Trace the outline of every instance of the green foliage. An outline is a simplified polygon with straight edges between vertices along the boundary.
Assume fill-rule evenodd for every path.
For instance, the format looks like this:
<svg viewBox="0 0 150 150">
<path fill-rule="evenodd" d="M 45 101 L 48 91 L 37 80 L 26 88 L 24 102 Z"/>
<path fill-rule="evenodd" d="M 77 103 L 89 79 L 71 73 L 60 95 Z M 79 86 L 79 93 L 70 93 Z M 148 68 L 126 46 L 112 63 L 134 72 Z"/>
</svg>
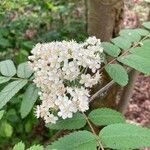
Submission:
<svg viewBox="0 0 150 150">
<path fill-rule="evenodd" d="M 136 32 L 140 35 L 143 36 L 147 36 L 149 33 L 150 32 L 146 30 L 141 28 L 136 28 L 138 29 L 134 29 L 134 32 Z"/>
<path fill-rule="evenodd" d="M 26 62 L 29 54 L 29 52 L 24 49 L 20 49 L 20 51 L 18 52 L 16 52 L 16 54 L 14 58 L 17 65 L 18 64 Z"/>
<path fill-rule="evenodd" d="M 56 124 L 47 124 L 46 126 L 51 129 L 57 129 L 55 130 L 64 129 L 68 129 L 70 130 L 75 129 L 79 129 L 85 126 L 86 122 L 86 121 L 82 114 L 81 113 L 77 113 L 75 114 L 74 114 L 72 118 L 64 119 L 66 120 L 62 119 L 59 119 Z"/>
<path fill-rule="evenodd" d="M 52 145 L 50 145 L 45 149 L 50 150 L 56 150 L 54 149 L 61 150 L 94 150 L 98 149 L 96 147 L 96 141 L 95 136 L 91 133 L 87 131 L 77 131 L 79 132 L 74 132 L 59 139 L 58 140 L 58 141 L 53 142 Z"/>
<path fill-rule="evenodd" d="M 7 137 L 8 138 L 12 136 L 13 132 L 13 128 L 7 121 L 3 121 L 0 126 L 0 136 L 3 137 Z"/>
<path fill-rule="evenodd" d="M 150 59 L 150 51 L 148 46 L 147 48 L 144 44 L 144 46 L 134 48 L 130 50 L 131 53 L 142 57 L 145 58 Z"/>
<path fill-rule="evenodd" d="M 132 44 L 130 40 L 121 36 L 115 38 L 113 38 L 112 41 L 114 44 L 124 50 L 126 50 L 130 48 Z"/>
<path fill-rule="evenodd" d="M 149 129 L 134 125 L 130 124 L 114 124 L 106 127 L 101 130 L 99 135 L 103 145 L 108 148 L 117 149 L 136 149 L 140 148 L 149 147 L 150 145 L 150 131 Z"/>
<path fill-rule="evenodd" d="M 102 108 L 94 110 L 91 112 L 90 111 L 89 118 L 94 124 L 99 125 L 108 125 L 118 123 L 125 123 L 125 119 L 123 115 L 120 113 L 114 110 L 107 108 Z"/>
<path fill-rule="evenodd" d="M 12 150 L 24 150 L 25 148 L 25 147 L 24 143 L 20 142 L 18 143 L 14 146 Z"/>
<path fill-rule="evenodd" d="M 18 122 L 18 116 L 16 110 L 14 108 L 10 108 L 12 109 L 7 110 L 6 115 L 7 120 L 10 122 L 14 123 Z"/>
<path fill-rule="evenodd" d="M 44 150 L 43 146 L 37 145 L 33 145 L 33 146 L 27 149 L 28 150 Z"/>
<path fill-rule="evenodd" d="M 14 81 L 10 83 L 6 86 L 4 88 L 0 93 L 0 109 L 14 96 L 18 91 L 19 93 L 19 90 L 23 88 L 27 83 L 27 80 L 23 80 L 19 79 L 21 80 Z"/>
<path fill-rule="evenodd" d="M 0 120 L 1 120 L 5 111 L 3 110 L 1 110 L 0 113 Z"/>
<path fill-rule="evenodd" d="M 6 61 L 1 61 L 0 64 L 0 71 L 2 75 L 10 77 L 14 76 L 16 73 L 16 69 L 14 64 L 12 60 L 4 60 Z"/>
<path fill-rule="evenodd" d="M 9 41 L 10 40 L 8 40 L 4 38 L 0 38 L 0 46 L 3 47 L 10 47 L 11 45 Z"/>
<path fill-rule="evenodd" d="M 26 148 L 25 147 L 24 143 L 20 142 L 18 143 L 14 146 L 12 150 L 26 150 L 24 149 Z M 30 147 L 31 148 L 25 149 L 28 150 L 44 150 L 43 146 L 38 145 L 34 145 Z"/>
<path fill-rule="evenodd" d="M 125 44 L 127 39 L 127 42 L 129 40 L 132 44 L 132 42 L 136 42 L 140 41 L 141 37 L 140 34 L 132 29 L 125 29 L 121 30 L 119 34 L 123 37 L 125 37 L 124 42 Z M 130 47 L 129 45 L 128 49 Z M 126 47 L 126 49 L 127 49 L 127 48 Z"/>
<path fill-rule="evenodd" d="M 126 65 L 137 70 L 146 74 L 150 74 L 150 53 L 149 49 L 150 45 L 150 41 L 149 36 L 150 38 L 150 34 L 149 30 L 141 28 L 136 28 L 138 29 L 124 29 L 119 32 L 120 36 L 113 39 L 112 40 L 113 44 L 110 42 L 102 42 L 102 45 L 104 49 L 104 52 L 113 57 L 117 57 L 117 59 L 115 58 L 107 64 L 106 62 L 105 69 L 106 71 L 112 79 L 120 85 L 123 86 L 127 85 L 128 81 L 128 75 L 126 70 L 124 69 Z M 117 48 L 120 47 L 123 51 L 121 55 L 120 53 L 120 49 Z M 148 22 L 144 23 L 145 27 L 147 26 L 148 29 Z M 116 63 L 116 60 L 122 63 Z M 117 56 L 120 54 L 120 55 L 118 58 Z M 139 46 L 140 44 L 141 46 L 141 47 Z"/>
<path fill-rule="evenodd" d="M 22 100 L 20 111 L 22 119 L 23 118 L 25 118 L 30 112 L 34 105 L 34 104 L 36 101 L 38 97 L 38 90 L 36 86 L 32 84 L 30 84 L 27 88 L 25 93 L 23 97 L 23 102 Z"/>
<path fill-rule="evenodd" d="M 150 39 L 148 39 L 144 40 L 141 44 L 142 45 L 145 47 L 149 48 L 150 46 Z"/>
<path fill-rule="evenodd" d="M 29 78 L 33 72 L 30 68 L 27 62 L 23 63 L 22 63 L 18 65 L 17 74 L 18 77 L 23 78 Z"/>
<path fill-rule="evenodd" d="M 12 78 L 8 77 L 0 76 L 0 84 L 7 82 Z"/>
<path fill-rule="evenodd" d="M 120 54 L 121 51 L 119 47 L 108 42 L 102 42 L 102 47 L 104 48 L 104 52 L 105 52 L 109 55 L 111 56 L 116 57 Z"/>
<path fill-rule="evenodd" d="M 31 133 L 32 131 L 32 126 L 34 122 L 35 121 L 33 121 L 29 119 L 28 119 L 24 126 L 25 128 L 26 133 Z M 33 113 L 33 115 L 34 115 L 34 114 Z"/>
<path fill-rule="evenodd" d="M 117 59 L 118 61 L 124 64 L 129 66 L 130 67 L 135 69 L 146 74 L 150 74 L 150 66 L 149 68 L 150 64 L 150 59 L 145 58 L 134 54 L 130 54 L 130 55 L 123 56 Z"/>
<path fill-rule="evenodd" d="M 128 81 L 128 76 L 127 71 L 124 69 L 125 68 L 118 64 L 109 64 L 107 65 L 106 65 L 105 69 L 112 79 L 120 85 L 123 86 L 127 85 Z"/>
<path fill-rule="evenodd" d="M 1 58 L 10 57 L 11 53 L 11 57 L 15 56 L 15 60 L 19 63 L 25 61 L 27 56 L 23 51 L 29 52 L 35 43 L 40 42 L 46 42 L 54 40 L 75 39 L 79 41 L 83 39 L 87 36 L 85 28 L 85 24 L 84 13 L 81 12 L 80 15 L 76 15 L 76 10 L 78 13 L 78 6 L 83 7 L 83 1 L 79 0 L 77 2 L 67 1 L 60 1 L 62 0 L 57 1 L 53 0 L 49 1 L 37 1 L 33 0 L 13 1 L 6 1 L 2 0 L 0 7 L 1 14 L 0 15 L 1 22 L 0 25 L 0 49 L 5 53 Z M 24 61 L 21 60 L 24 59 Z"/>
<path fill-rule="evenodd" d="M 150 20 L 149 22 L 145 22 L 142 24 L 145 28 L 150 29 Z"/>
</svg>

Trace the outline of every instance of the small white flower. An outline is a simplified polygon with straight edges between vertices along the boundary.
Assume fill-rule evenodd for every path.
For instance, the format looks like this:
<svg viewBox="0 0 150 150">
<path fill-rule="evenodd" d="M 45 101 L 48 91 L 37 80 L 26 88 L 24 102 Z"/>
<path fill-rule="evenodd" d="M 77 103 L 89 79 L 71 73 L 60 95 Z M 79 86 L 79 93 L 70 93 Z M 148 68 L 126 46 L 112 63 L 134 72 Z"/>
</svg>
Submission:
<svg viewBox="0 0 150 150">
<path fill-rule="evenodd" d="M 86 41 L 87 43 L 91 45 L 95 45 L 98 41 L 96 37 L 94 35 L 93 37 L 89 37 Z"/>
<path fill-rule="evenodd" d="M 35 109 L 35 114 L 38 119 L 40 116 L 40 106 L 38 104 L 37 107 Z"/>
<path fill-rule="evenodd" d="M 45 122 L 47 123 L 51 123 L 55 124 L 58 119 L 58 117 L 57 116 L 53 116 L 55 115 L 48 113 L 50 114 L 48 114 L 45 116 L 44 117 Z"/>
</svg>

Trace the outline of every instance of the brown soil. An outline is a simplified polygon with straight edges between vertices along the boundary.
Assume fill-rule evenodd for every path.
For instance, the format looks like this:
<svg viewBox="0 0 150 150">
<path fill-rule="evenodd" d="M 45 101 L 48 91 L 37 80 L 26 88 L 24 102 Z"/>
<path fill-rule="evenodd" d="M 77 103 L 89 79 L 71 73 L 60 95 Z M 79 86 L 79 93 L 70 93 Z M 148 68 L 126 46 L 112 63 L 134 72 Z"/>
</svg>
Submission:
<svg viewBox="0 0 150 150">
<path fill-rule="evenodd" d="M 150 128 L 150 77 L 140 74 L 136 82 L 132 97 L 125 116 L 129 122 L 136 123 L 146 127 Z M 146 148 L 143 150 L 150 150 L 150 148 Z"/>
<path fill-rule="evenodd" d="M 136 82 L 135 87 L 134 89 L 132 99 L 131 97 L 130 103 L 128 109 L 126 113 L 126 116 L 127 120 L 140 124 L 143 126 L 150 127 L 150 77 L 140 74 Z"/>
</svg>

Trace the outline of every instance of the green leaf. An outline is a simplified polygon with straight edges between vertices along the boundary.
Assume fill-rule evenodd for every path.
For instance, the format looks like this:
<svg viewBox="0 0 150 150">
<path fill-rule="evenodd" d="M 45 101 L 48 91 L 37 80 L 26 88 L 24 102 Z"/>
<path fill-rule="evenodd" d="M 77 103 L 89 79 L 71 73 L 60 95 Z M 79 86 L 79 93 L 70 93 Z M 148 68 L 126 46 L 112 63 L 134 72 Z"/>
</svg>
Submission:
<svg viewBox="0 0 150 150">
<path fill-rule="evenodd" d="M 79 129 L 85 126 L 86 122 L 86 121 L 81 113 L 77 113 L 75 114 L 74 114 L 72 118 L 68 118 L 64 120 L 65 119 L 60 119 L 55 123 L 57 124 L 47 124 L 46 126 L 51 129 L 57 129 L 55 130 L 62 129 L 70 129 L 68 130 L 75 129 Z"/>
<path fill-rule="evenodd" d="M 24 150 L 25 148 L 25 147 L 24 143 L 20 142 L 18 143 L 14 146 L 13 150 Z"/>
<path fill-rule="evenodd" d="M 19 79 L 21 80 L 14 81 L 10 83 L 6 86 L 4 88 L 0 93 L 0 109 L 12 98 L 15 94 L 27 84 L 27 80 L 23 80 Z"/>
<path fill-rule="evenodd" d="M 17 52 L 14 58 L 15 62 L 18 64 L 26 62 L 28 58 L 29 52 L 25 51 L 27 50 L 21 49 L 20 49 L 18 53 Z"/>
<path fill-rule="evenodd" d="M 28 120 L 25 124 L 24 126 L 26 134 L 27 133 L 31 133 L 33 125 L 33 123 L 32 119 L 28 119 Z"/>
<path fill-rule="evenodd" d="M 133 30 L 135 31 L 133 32 L 137 32 L 139 35 L 143 36 L 147 36 L 150 32 L 146 30 L 141 28 L 138 28 Z"/>
<path fill-rule="evenodd" d="M 114 125 L 110 125 L 102 129 L 99 135 L 103 145 L 106 147 L 114 149 L 137 149 L 141 148 L 148 147 L 150 146 L 150 130 L 146 128 L 142 128 L 142 127 L 130 124 L 112 124 Z"/>
<path fill-rule="evenodd" d="M 15 123 L 19 121 L 17 120 L 21 120 L 18 118 L 18 115 L 15 109 L 12 108 L 14 107 L 10 108 L 9 109 L 6 113 L 6 116 L 7 120 L 11 122 L 11 123 Z"/>
<path fill-rule="evenodd" d="M 23 97 L 23 102 L 22 100 L 20 111 L 22 119 L 23 118 L 25 118 L 30 112 L 34 105 L 34 104 L 38 98 L 38 89 L 35 85 L 31 84 L 27 87 L 27 88 L 25 93 Z"/>
<path fill-rule="evenodd" d="M 131 42 L 136 42 L 140 41 L 141 37 L 139 33 L 138 35 L 138 32 L 136 32 L 132 29 L 124 29 L 120 31 L 119 34 L 125 38 L 124 40 L 129 40 Z M 125 42 L 126 41 L 124 41 L 124 42 Z"/>
<path fill-rule="evenodd" d="M 120 53 L 121 52 L 120 48 L 117 48 L 119 47 L 108 42 L 102 42 L 102 47 L 104 48 L 104 52 L 105 52 L 109 55 L 115 57 L 117 57 Z"/>
<path fill-rule="evenodd" d="M 112 41 L 114 44 L 124 50 L 126 50 L 130 48 L 132 44 L 133 43 L 129 42 L 131 41 L 125 38 L 120 36 L 120 37 L 113 38 Z"/>
<path fill-rule="evenodd" d="M 149 22 L 145 22 L 142 24 L 145 28 L 150 29 L 150 20 Z"/>
<path fill-rule="evenodd" d="M 33 145 L 33 146 L 27 149 L 28 150 L 44 150 L 43 146 L 39 145 Z"/>
<path fill-rule="evenodd" d="M 33 49 L 32 48 L 34 44 L 33 41 L 25 41 L 22 43 L 22 47 L 29 49 Z"/>
<path fill-rule="evenodd" d="M 118 123 L 125 123 L 125 119 L 123 115 L 120 113 L 114 110 L 107 108 L 101 108 L 94 110 L 89 114 L 89 118 L 94 124 L 99 125 L 108 125 Z"/>
<path fill-rule="evenodd" d="M 0 38 L 0 46 L 2 46 L 4 48 L 11 46 L 11 44 L 8 39 L 2 38 Z"/>
<path fill-rule="evenodd" d="M 130 67 L 135 69 L 146 74 L 150 74 L 150 60 L 146 58 L 144 58 L 140 56 L 134 54 L 130 54 L 130 55 L 123 56 L 118 58 L 117 60 L 122 63 L 129 66 Z"/>
<path fill-rule="evenodd" d="M 146 39 L 148 40 L 143 40 L 145 41 L 141 42 L 141 46 L 142 44 L 144 47 L 148 47 L 150 50 L 150 39 Z"/>
<path fill-rule="evenodd" d="M 58 141 L 53 142 L 51 146 L 50 144 L 46 149 L 47 150 L 94 150 L 98 149 L 96 147 L 96 141 L 95 137 L 91 132 L 85 131 L 77 131 L 79 132 L 74 132 L 70 134 L 58 139 Z"/>
<path fill-rule="evenodd" d="M 3 110 L 1 110 L 0 113 L 0 120 L 1 120 L 5 111 Z"/>
<path fill-rule="evenodd" d="M 16 73 L 16 69 L 14 64 L 12 60 L 4 60 L 6 61 L 1 61 L 0 64 L 0 71 L 2 75 L 11 77 L 15 75 Z"/>
<path fill-rule="evenodd" d="M 29 78 L 33 72 L 30 68 L 27 62 L 23 63 L 21 63 L 18 67 L 17 72 L 17 76 L 21 78 Z"/>
<path fill-rule="evenodd" d="M 12 78 L 8 77 L 0 76 L 0 84 L 7 82 Z"/>
<path fill-rule="evenodd" d="M 144 58 L 146 58 L 150 59 L 150 48 L 148 47 L 143 46 L 135 48 L 134 48 L 129 51 L 134 54 L 135 54 Z"/>
<path fill-rule="evenodd" d="M 5 121 L 1 123 L 0 130 L 0 135 L 3 137 L 11 137 L 13 133 L 13 127 L 6 121 Z"/>
<path fill-rule="evenodd" d="M 6 28 L 8 27 L 2 27 L 1 25 L 0 30 L 0 36 L 4 37 L 5 35 L 5 37 L 9 35 L 9 29 Z"/>
<path fill-rule="evenodd" d="M 128 76 L 127 72 L 121 65 L 117 64 L 110 64 L 106 65 L 105 69 L 112 79 L 120 85 L 123 86 L 127 85 L 128 81 Z"/>
</svg>

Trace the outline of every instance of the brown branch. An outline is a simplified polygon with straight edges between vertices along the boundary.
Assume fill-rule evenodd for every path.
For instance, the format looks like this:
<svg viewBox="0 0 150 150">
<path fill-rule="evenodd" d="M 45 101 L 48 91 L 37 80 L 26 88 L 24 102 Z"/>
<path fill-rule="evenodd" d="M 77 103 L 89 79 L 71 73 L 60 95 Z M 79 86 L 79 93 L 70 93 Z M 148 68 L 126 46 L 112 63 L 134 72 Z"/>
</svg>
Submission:
<svg viewBox="0 0 150 150">
<path fill-rule="evenodd" d="M 90 99 L 90 101 L 91 103 L 94 99 L 95 101 L 95 97 L 96 98 L 99 96 L 104 92 L 110 88 L 114 83 L 115 85 L 115 82 L 113 80 L 111 81 L 98 91 L 93 95 L 92 96 Z"/>
<path fill-rule="evenodd" d="M 28 79 L 24 78 L 11 77 L 10 80 L 19 80 L 19 79 L 23 80 L 27 80 L 29 82 L 33 83 L 33 80 Z"/>
<path fill-rule="evenodd" d="M 103 150 L 104 150 L 103 146 L 101 142 L 94 129 L 90 121 L 89 120 L 89 119 L 85 113 L 83 111 L 83 114 L 86 120 L 88 125 L 90 128 L 92 132 L 95 136 L 99 145 L 99 146 L 98 150 L 101 148 Z"/>
<path fill-rule="evenodd" d="M 132 95 L 132 90 L 133 92 L 135 82 L 139 73 L 140 72 L 138 72 L 135 70 L 131 70 L 131 72 L 129 74 L 129 83 L 128 84 L 124 89 L 119 102 L 118 105 L 118 110 L 124 114 L 127 108 L 129 102 Z"/>
</svg>

